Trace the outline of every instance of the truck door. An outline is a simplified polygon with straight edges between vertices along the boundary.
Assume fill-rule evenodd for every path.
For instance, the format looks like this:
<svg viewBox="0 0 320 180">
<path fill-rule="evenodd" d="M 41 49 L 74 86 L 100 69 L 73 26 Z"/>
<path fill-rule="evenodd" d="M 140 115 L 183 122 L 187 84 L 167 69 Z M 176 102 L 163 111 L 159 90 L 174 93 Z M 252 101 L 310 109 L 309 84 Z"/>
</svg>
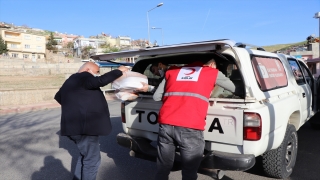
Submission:
<svg viewBox="0 0 320 180">
<path fill-rule="evenodd" d="M 302 119 L 305 120 L 311 115 L 312 94 L 310 87 L 307 83 L 305 78 L 302 72 L 302 69 L 300 65 L 296 59 L 288 59 L 289 65 L 290 63 L 291 69 L 292 71 L 299 88 L 297 93 L 298 93 L 301 106 L 302 115 Z"/>
<path fill-rule="evenodd" d="M 302 72 L 306 80 L 307 84 L 310 88 L 312 93 L 312 102 L 311 100 L 312 104 L 312 110 L 316 112 L 317 108 L 317 103 L 316 99 L 317 95 L 317 87 L 316 82 L 312 74 L 307 66 L 303 62 L 299 61 L 298 61 L 300 66 L 302 70 Z"/>
</svg>

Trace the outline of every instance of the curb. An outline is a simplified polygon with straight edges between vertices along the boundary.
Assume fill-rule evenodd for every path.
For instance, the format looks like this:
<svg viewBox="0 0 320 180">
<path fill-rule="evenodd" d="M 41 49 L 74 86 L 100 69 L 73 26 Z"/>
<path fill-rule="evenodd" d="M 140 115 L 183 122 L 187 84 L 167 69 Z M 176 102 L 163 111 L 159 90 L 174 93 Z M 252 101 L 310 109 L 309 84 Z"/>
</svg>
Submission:
<svg viewBox="0 0 320 180">
<path fill-rule="evenodd" d="M 12 106 L 0 107 L 0 115 L 4 115 L 18 113 L 34 111 L 48 109 L 60 107 L 60 106 L 61 105 L 56 102 L 42 102 L 44 103 L 40 103 L 28 105 L 20 105 Z"/>
</svg>

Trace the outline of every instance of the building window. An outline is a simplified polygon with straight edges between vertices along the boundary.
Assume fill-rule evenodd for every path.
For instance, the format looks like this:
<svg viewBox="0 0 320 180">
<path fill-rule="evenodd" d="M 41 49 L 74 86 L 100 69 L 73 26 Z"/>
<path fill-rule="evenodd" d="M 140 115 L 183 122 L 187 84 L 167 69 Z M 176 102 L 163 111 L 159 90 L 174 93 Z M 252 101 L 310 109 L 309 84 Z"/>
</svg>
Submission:
<svg viewBox="0 0 320 180">
<path fill-rule="evenodd" d="M 25 35 L 24 38 L 28 40 L 32 39 L 31 38 L 31 36 L 29 35 Z"/>
<path fill-rule="evenodd" d="M 17 44 L 11 44 L 10 47 L 13 48 L 17 48 Z"/>
<path fill-rule="evenodd" d="M 18 54 L 17 53 L 13 53 L 10 55 L 14 58 L 17 58 L 18 56 Z"/>
<path fill-rule="evenodd" d="M 40 55 L 37 55 L 37 58 L 40 59 Z"/>
<path fill-rule="evenodd" d="M 41 50 L 43 48 L 41 46 L 37 46 L 37 49 Z"/>
<path fill-rule="evenodd" d="M 23 58 L 29 58 L 29 55 L 27 54 L 23 54 Z"/>
<path fill-rule="evenodd" d="M 41 40 L 41 37 L 36 37 L 36 40 L 39 41 Z"/>
<path fill-rule="evenodd" d="M 25 48 L 28 49 L 30 49 L 30 45 L 26 44 L 25 43 Z"/>
</svg>

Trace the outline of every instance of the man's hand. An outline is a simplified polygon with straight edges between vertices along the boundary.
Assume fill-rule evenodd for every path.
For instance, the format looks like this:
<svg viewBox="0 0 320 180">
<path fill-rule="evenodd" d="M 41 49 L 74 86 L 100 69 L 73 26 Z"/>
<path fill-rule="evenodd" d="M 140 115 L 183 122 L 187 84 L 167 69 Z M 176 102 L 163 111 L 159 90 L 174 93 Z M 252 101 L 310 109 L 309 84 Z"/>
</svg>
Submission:
<svg viewBox="0 0 320 180">
<path fill-rule="evenodd" d="M 148 86 L 150 86 L 146 83 L 142 82 L 140 83 L 144 86 L 141 88 L 134 91 L 138 92 L 147 92 L 148 90 Z"/>
<path fill-rule="evenodd" d="M 121 66 L 117 69 L 119 70 L 123 72 L 124 72 L 129 70 L 130 69 L 124 66 Z"/>
</svg>

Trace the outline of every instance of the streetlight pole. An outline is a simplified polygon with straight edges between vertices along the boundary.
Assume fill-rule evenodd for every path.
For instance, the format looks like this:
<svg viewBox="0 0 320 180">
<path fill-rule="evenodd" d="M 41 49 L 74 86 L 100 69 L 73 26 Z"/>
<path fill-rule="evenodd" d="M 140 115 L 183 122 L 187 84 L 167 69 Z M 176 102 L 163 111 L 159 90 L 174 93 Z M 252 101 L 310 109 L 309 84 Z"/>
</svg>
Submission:
<svg viewBox="0 0 320 180">
<path fill-rule="evenodd" d="M 319 19 L 319 37 L 318 35 L 319 40 L 318 44 L 319 48 L 318 55 L 320 59 L 320 12 L 319 12 L 315 13 L 315 14 L 314 18 Z"/>
<path fill-rule="evenodd" d="M 160 29 L 161 31 L 162 45 L 163 47 L 163 33 L 162 28 L 151 27 L 153 28 L 151 29 Z"/>
<path fill-rule="evenodd" d="M 163 5 L 163 3 L 159 3 L 157 6 L 147 11 L 147 16 L 148 30 L 148 41 L 150 45 L 150 31 L 149 22 L 149 18 L 148 13 L 154 9 Z"/>
</svg>

